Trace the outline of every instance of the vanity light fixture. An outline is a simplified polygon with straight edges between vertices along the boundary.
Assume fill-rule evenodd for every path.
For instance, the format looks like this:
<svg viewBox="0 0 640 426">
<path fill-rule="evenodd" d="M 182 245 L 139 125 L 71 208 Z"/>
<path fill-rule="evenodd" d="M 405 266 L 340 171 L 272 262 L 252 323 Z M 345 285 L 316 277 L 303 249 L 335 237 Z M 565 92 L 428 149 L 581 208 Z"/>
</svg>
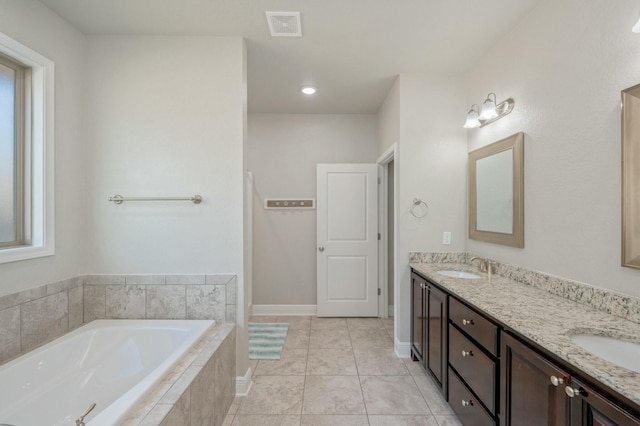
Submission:
<svg viewBox="0 0 640 426">
<path fill-rule="evenodd" d="M 468 111 L 466 121 L 463 127 L 466 128 L 472 128 L 483 127 L 503 117 L 512 111 L 515 103 L 513 99 L 509 98 L 497 104 L 496 96 L 493 92 L 488 94 L 484 102 L 480 111 L 477 104 L 472 105 L 470 110 Z"/>
<path fill-rule="evenodd" d="M 463 127 L 466 128 L 476 128 L 481 126 L 479 119 L 478 106 L 479 105 L 476 104 L 472 105 L 469 111 L 468 110 L 466 121 Z"/>
<path fill-rule="evenodd" d="M 303 93 L 306 95 L 312 95 L 316 93 L 316 91 L 317 91 L 315 87 L 308 86 L 301 88 L 302 93 Z"/>
<path fill-rule="evenodd" d="M 632 28 L 632 32 L 636 33 L 640 33 L 640 17 L 638 20 Z"/>
</svg>

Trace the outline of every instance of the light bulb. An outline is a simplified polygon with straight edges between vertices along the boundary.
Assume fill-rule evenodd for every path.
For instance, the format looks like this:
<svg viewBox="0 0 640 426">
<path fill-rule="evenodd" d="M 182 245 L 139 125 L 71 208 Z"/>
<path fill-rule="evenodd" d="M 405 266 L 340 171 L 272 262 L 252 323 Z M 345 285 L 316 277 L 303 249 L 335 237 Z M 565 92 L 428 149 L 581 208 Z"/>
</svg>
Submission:
<svg viewBox="0 0 640 426">
<path fill-rule="evenodd" d="M 483 104 L 479 119 L 485 121 L 494 118 L 498 116 L 496 109 L 495 94 L 492 93 L 490 93 L 487 97 Z M 490 99 L 492 94 L 494 95 L 494 100 Z"/>
<path fill-rule="evenodd" d="M 632 32 L 636 33 L 640 33 L 640 17 L 638 20 L 632 28 Z"/>
<path fill-rule="evenodd" d="M 306 94 L 307 95 L 312 95 L 316 93 L 316 88 L 308 86 L 309 87 L 304 87 L 301 89 L 302 93 Z"/>
<path fill-rule="evenodd" d="M 465 123 L 463 127 L 468 129 L 471 128 L 475 128 L 480 127 L 481 124 L 478 118 L 478 113 L 476 109 L 474 107 L 475 105 L 471 107 L 471 108 L 468 112 Z"/>
</svg>

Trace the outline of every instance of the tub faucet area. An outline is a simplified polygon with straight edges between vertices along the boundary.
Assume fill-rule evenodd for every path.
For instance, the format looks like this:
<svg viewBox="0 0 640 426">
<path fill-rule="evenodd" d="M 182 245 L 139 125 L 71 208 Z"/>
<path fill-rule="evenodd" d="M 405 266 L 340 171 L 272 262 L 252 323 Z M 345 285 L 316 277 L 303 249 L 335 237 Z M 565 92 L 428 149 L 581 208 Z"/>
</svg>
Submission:
<svg viewBox="0 0 640 426">
<path fill-rule="evenodd" d="M 79 426 L 85 426 L 84 418 L 90 414 L 96 406 L 96 403 L 92 403 L 87 409 L 75 422 L 76 425 Z"/>
</svg>

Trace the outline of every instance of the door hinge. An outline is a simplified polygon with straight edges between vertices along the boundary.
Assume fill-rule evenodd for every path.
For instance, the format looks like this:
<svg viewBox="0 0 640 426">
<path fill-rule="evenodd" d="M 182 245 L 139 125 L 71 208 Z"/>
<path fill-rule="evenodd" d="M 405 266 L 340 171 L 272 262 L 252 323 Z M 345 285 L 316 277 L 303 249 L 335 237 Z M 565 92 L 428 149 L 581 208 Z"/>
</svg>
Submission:
<svg viewBox="0 0 640 426">
<path fill-rule="evenodd" d="M 378 293 L 379 297 L 381 294 L 381 290 L 382 289 L 378 288 Z"/>
<path fill-rule="evenodd" d="M 382 234 L 378 233 L 378 240 L 381 240 L 381 235 Z"/>
</svg>

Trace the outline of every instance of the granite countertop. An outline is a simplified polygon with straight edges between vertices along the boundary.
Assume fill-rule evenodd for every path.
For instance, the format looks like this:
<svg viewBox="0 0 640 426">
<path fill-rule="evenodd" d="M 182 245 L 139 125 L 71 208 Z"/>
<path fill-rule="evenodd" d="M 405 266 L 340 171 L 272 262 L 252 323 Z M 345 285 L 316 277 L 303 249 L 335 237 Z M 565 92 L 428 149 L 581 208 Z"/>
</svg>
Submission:
<svg viewBox="0 0 640 426">
<path fill-rule="evenodd" d="M 486 274 L 467 264 L 443 263 L 410 263 L 411 267 L 426 277 L 438 283 L 450 292 L 485 312 L 506 325 L 594 378 L 608 387 L 640 405 L 640 373 L 632 371 L 595 356 L 573 343 L 570 336 L 583 333 L 609 336 L 640 343 L 640 326 L 636 323 L 547 292 L 538 288 L 496 275 L 489 281 Z M 472 280 L 446 277 L 436 272 L 441 270 L 454 270 L 471 272 L 481 275 L 483 278 Z"/>
</svg>

